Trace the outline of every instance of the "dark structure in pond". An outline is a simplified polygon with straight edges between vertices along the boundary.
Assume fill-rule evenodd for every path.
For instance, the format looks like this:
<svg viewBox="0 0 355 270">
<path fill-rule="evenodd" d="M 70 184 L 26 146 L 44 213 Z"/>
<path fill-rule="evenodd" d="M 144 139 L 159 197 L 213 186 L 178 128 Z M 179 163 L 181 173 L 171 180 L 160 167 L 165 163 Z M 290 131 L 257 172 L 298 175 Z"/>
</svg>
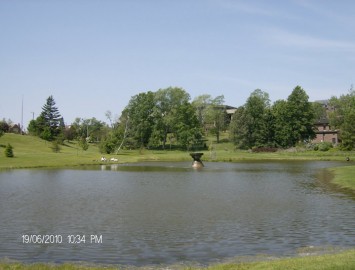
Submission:
<svg viewBox="0 0 355 270">
<path fill-rule="evenodd" d="M 201 155 L 202 157 L 203 153 L 198 153 L 194 152 L 196 153 L 190 153 L 190 155 L 193 159 L 194 160 L 192 164 L 192 167 L 195 168 L 203 168 L 204 166 L 204 165 L 201 160 Z"/>
</svg>

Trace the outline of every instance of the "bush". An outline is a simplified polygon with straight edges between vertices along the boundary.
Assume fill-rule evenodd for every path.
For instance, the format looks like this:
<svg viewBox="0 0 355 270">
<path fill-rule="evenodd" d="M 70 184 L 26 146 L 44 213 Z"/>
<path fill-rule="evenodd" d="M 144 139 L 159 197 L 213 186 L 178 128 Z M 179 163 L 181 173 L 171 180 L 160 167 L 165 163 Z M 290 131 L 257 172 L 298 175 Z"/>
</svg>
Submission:
<svg viewBox="0 0 355 270">
<path fill-rule="evenodd" d="M 333 147 L 332 143 L 328 142 L 324 142 L 317 144 L 314 148 L 314 150 L 323 151 L 327 151 L 331 149 L 332 147 L 333 149 Z"/>
<path fill-rule="evenodd" d="M 8 144 L 5 149 L 5 156 L 10 158 L 14 157 L 13 148 L 10 144 Z"/>
</svg>

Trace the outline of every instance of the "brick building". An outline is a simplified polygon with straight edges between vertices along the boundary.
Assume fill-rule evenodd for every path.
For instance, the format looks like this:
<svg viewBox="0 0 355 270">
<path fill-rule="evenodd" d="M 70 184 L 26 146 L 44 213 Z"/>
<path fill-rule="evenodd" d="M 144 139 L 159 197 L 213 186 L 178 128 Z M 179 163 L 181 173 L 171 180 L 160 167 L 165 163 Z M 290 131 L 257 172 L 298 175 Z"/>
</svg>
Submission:
<svg viewBox="0 0 355 270">
<path fill-rule="evenodd" d="M 339 142 L 339 130 L 332 129 L 330 125 L 329 120 L 326 115 L 328 114 L 326 113 L 335 109 L 329 106 L 329 100 L 320 100 L 315 102 L 321 103 L 326 112 L 325 116 L 317 120 L 314 125 L 315 125 L 316 131 L 316 137 L 313 141 L 314 143 L 329 142 L 333 144 L 333 145 L 337 145 Z"/>
</svg>

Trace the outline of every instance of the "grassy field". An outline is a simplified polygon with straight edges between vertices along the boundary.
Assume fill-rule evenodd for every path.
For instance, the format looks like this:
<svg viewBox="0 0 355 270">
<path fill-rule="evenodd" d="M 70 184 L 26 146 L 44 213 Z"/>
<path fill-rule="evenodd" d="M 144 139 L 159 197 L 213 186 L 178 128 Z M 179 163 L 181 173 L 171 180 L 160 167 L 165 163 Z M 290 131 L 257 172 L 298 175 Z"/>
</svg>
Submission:
<svg viewBox="0 0 355 270">
<path fill-rule="evenodd" d="M 0 138 L 0 169 L 18 168 L 59 167 L 74 166 L 101 163 L 100 159 L 102 155 L 109 159 L 112 157 L 118 158 L 118 163 L 122 163 L 144 161 L 190 161 L 191 159 L 187 151 L 169 150 L 162 151 L 156 150 L 122 150 L 116 155 L 104 155 L 100 153 L 97 145 L 91 144 L 87 151 L 82 150 L 73 142 L 62 145 L 59 153 L 54 153 L 51 148 L 52 144 L 37 137 L 12 134 L 6 134 Z M 346 152 L 331 150 L 326 152 L 314 151 L 303 151 L 295 149 L 291 149 L 272 153 L 253 153 L 249 151 L 236 151 L 233 144 L 227 142 L 218 144 L 209 142 L 208 144 L 211 150 L 204 151 L 203 161 L 219 161 L 232 162 L 254 160 L 338 160 L 343 161 L 349 156 L 351 160 L 355 160 L 355 152 Z M 15 158 L 6 158 L 4 154 L 5 147 L 8 143 L 12 144 Z"/>
<path fill-rule="evenodd" d="M 206 267 L 192 267 L 174 266 L 154 267 L 130 268 L 135 270 L 158 269 L 190 270 L 198 270 L 202 269 L 207 270 L 287 270 L 339 270 L 337 269 L 346 270 L 351 270 L 355 269 L 355 250 L 349 250 L 338 253 L 314 256 L 307 256 L 291 258 L 280 259 L 243 263 L 233 263 L 217 264 Z M 117 267 L 111 267 L 87 266 L 76 264 L 63 264 L 59 265 L 43 264 L 29 264 L 0 262 L 0 270 L 73 270 L 77 269 L 84 270 L 107 270 L 120 269 Z"/>
</svg>

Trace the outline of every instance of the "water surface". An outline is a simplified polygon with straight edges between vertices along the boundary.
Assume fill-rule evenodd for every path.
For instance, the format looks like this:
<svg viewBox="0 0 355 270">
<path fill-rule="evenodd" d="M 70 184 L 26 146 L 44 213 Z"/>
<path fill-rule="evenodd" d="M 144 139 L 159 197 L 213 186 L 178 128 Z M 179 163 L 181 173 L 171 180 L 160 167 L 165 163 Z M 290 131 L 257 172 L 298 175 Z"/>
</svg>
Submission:
<svg viewBox="0 0 355 270">
<path fill-rule="evenodd" d="M 6 257 L 26 262 L 47 262 L 86 261 L 99 263 L 141 265 L 193 262 L 208 263 L 223 260 L 237 256 L 264 254 L 291 255 L 299 248 L 310 246 L 328 246 L 355 247 L 355 200 L 350 196 L 331 189 L 316 177 L 323 168 L 338 166 L 340 162 L 249 162 L 245 163 L 207 163 L 203 170 L 197 171 L 191 168 L 191 163 L 146 163 L 126 165 L 83 167 L 79 169 L 23 170 L 0 172 L 0 258 Z M 63 243 L 50 243 L 46 244 L 24 243 L 23 235 L 60 235 Z M 85 235 L 85 242 L 74 244 L 68 243 L 68 235 Z M 102 243 L 90 242 L 90 235 L 102 237 Z"/>
</svg>

